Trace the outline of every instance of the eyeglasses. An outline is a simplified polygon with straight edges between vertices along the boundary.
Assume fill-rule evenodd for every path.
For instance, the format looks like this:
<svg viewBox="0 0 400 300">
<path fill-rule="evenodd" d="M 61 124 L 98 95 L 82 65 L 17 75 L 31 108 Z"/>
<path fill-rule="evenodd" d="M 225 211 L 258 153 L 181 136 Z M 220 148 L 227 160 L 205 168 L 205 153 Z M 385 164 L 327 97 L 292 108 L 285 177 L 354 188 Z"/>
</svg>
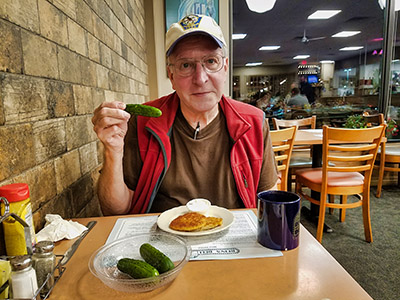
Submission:
<svg viewBox="0 0 400 300">
<path fill-rule="evenodd" d="M 214 55 L 206 56 L 199 60 L 184 58 L 176 60 L 174 64 L 168 64 L 168 66 L 172 66 L 175 74 L 181 77 L 187 77 L 193 75 L 196 69 L 197 62 L 199 62 L 207 73 L 215 73 L 221 70 L 224 65 L 224 56 L 217 54 Z"/>
</svg>

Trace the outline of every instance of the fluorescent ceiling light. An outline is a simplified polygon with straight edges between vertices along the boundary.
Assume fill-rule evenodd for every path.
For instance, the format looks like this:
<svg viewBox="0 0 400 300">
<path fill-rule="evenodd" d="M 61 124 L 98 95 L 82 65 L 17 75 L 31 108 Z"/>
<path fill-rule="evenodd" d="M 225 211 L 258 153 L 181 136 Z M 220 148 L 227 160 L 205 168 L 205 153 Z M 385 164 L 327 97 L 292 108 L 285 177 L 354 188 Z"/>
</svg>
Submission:
<svg viewBox="0 0 400 300">
<path fill-rule="evenodd" d="M 337 33 L 333 35 L 331 36 L 333 37 L 348 37 L 356 35 L 360 33 L 362 31 L 342 31 Z"/>
<path fill-rule="evenodd" d="M 392 63 L 399 62 L 400 60 L 400 59 L 396 59 L 392 60 Z"/>
<path fill-rule="evenodd" d="M 308 19 L 328 19 L 341 12 L 341 10 L 318 10 L 312 14 L 308 16 Z"/>
<path fill-rule="evenodd" d="M 251 63 L 247 63 L 245 66 L 249 67 L 262 65 L 262 62 L 255 62 Z"/>
<path fill-rule="evenodd" d="M 238 40 L 243 39 L 248 35 L 246 34 L 232 34 L 232 39 L 234 40 Z"/>
<path fill-rule="evenodd" d="M 349 47 L 344 47 L 338 50 L 343 51 L 352 51 L 359 50 L 365 47 L 362 46 L 353 46 Z"/>
<path fill-rule="evenodd" d="M 322 63 L 327 63 L 328 65 L 328 63 L 332 64 L 336 62 L 332 60 L 323 60 L 319 62 Z"/>
<path fill-rule="evenodd" d="M 270 10 L 274 7 L 276 0 L 246 0 L 248 7 L 251 11 L 259 13 L 263 13 Z"/>
<path fill-rule="evenodd" d="M 276 50 L 280 48 L 280 46 L 263 46 L 258 49 L 260 50 L 264 50 L 271 51 Z"/>
<path fill-rule="evenodd" d="M 305 59 L 311 56 L 309 55 L 298 55 L 292 58 L 295 59 Z"/>
</svg>

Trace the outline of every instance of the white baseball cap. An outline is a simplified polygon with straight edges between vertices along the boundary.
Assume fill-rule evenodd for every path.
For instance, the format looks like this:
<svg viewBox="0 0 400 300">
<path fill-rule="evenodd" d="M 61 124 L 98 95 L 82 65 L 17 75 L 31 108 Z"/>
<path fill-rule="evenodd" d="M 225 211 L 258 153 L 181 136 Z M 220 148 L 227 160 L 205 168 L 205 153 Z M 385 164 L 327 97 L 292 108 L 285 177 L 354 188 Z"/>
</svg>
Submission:
<svg viewBox="0 0 400 300">
<path fill-rule="evenodd" d="M 177 23 L 173 23 L 168 30 L 166 34 L 166 55 L 169 56 L 178 42 L 185 37 L 189 35 L 198 34 L 204 34 L 209 36 L 213 38 L 220 48 L 226 45 L 223 34 L 221 29 L 214 19 L 208 16 L 204 15 L 198 15 L 192 14 L 185 17 Z"/>
</svg>

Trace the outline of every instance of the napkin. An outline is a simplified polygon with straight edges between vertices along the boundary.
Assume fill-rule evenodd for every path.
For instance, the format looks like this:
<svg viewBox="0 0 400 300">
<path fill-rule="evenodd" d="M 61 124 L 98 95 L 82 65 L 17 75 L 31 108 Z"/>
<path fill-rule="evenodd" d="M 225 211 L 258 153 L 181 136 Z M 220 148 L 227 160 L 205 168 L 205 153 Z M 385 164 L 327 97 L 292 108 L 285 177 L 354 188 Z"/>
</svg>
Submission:
<svg viewBox="0 0 400 300">
<path fill-rule="evenodd" d="M 87 230 L 87 227 L 77 222 L 69 220 L 69 221 L 62 219 L 61 215 L 53 214 L 47 214 L 45 217 L 46 223 L 43 229 L 36 234 L 37 242 L 45 240 L 56 242 L 65 238 L 68 239 L 73 239 L 80 235 L 83 231 Z"/>
</svg>

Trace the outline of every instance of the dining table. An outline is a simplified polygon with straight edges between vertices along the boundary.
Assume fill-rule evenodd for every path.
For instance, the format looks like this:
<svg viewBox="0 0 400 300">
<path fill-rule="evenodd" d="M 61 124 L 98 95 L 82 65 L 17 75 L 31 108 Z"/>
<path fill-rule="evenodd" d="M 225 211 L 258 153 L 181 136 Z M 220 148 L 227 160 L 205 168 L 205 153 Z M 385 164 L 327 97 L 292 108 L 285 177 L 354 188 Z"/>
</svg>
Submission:
<svg viewBox="0 0 400 300">
<path fill-rule="evenodd" d="M 274 257 L 214 260 L 189 261 L 174 281 L 168 285 L 150 292 L 133 294 L 114 290 L 105 285 L 89 271 L 88 262 L 95 251 L 104 245 L 117 221 L 122 218 L 139 218 L 145 215 L 127 215 L 72 219 L 84 225 L 93 220 L 98 222 L 83 240 L 75 253 L 65 266 L 64 270 L 54 287 L 48 299 L 62 300 L 118 299 L 216 299 L 220 300 L 227 299 L 308 299 L 350 299 L 355 300 L 372 299 L 368 294 L 318 241 L 300 224 L 300 239 L 298 248 L 282 252 L 282 256 Z M 63 255 L 75 240 L 63 240 L 56 243 L 55 251 L 56 255 Z M 252 209 L 253 214 L 257 214 L 256 210 Z"/>
</svg>

